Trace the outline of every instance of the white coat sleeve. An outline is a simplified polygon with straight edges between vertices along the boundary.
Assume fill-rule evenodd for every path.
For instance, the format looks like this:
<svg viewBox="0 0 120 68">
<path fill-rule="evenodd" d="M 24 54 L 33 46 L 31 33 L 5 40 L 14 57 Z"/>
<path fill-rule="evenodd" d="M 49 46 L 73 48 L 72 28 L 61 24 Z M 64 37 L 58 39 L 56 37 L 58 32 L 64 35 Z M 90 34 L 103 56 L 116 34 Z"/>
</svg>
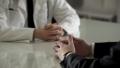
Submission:
<svg viewBox="0 0 120 68">
<path fill-rule="evenodd" d="M 28 28 L 20 28 L 22 29 L 18 28 L 20 29 L 12 28 L 5 28 L 2 30 L 0 30 L 0 41 L 22 41 L 27 40 L 32 41 L 33 39 L 33 35 L 34 29 L 30 28 L 32 29 Z"/>
<path fill-rule="evenodd" d="M 54 0 L 55 7 L 54 8 L 54 13 L 53 14 L 55 18 L 62 28 L 63 28 L 69 33 L 67 34 L 71 34 L 75 37 L 79 37 L 80 35 L 79 27 L 80 25 L 80 21 L 79 17 L 76 12 L 66 1 L 67 0 Z"/>
<path fill-rule="evenodd" d="M 7 16 L 6 11 L 8 8 L 7 9 L 8 3 L 10 1 L 6 0 L 0 0 L 0 41 L 17 41 L 26 40 L 30 40 L 31 41 L 33 37 L 33 33 L 34 29 L 24 28 L 20 28 L 10 27 L 7 25 L 7 21 L 8 23 L 10 22 L 8 21 L 7 20 Z"/>
</svg>

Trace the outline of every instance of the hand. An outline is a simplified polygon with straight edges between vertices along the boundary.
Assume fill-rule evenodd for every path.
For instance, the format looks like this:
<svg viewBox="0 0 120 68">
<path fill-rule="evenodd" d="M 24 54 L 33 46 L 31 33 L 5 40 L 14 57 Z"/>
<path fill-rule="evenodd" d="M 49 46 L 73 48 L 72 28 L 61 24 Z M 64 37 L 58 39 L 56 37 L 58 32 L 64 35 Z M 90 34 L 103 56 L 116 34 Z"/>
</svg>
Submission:
<svg viewBox="0 0 120 68">
<path fill-rule="evenodd" d="M 58 40 L 61 35 L 62 37 L 62 28 L 60 26 L 53 24 L 49 24 L 51 25 L 46 25 L 45 28 L 41 28 L 37 29 L 34 30 L 34 37 L 37 38 L 47 41 L 53 41 Z"/>
<path fill-rule="evenodd" d="M 47 24 L 45 27 L 46 30 L 51 30 L 52 31 L 57 30 L 59 32 L 57 34 L 61 36 L 65 35 L 64 34 L 64 32 L 63 28 L 62 28 L 57 24 Z M 56 33 L 55 34 L 56 36 Z"/>
<path fill-rule="evenodd" d="M 66 36 L 68 37 L 62 37 L 62 39 L 61 39 L 57 42 L 55 47 L 54 48 L 56 56 L 61 60 L 65 59 L 64 58 L 64 55 L 69 52 L 74 53 L 75 53 L 75 50 L 73 41 L 72 37 Z"/>
<path fill-rule="evenodd" d="M 84 40 L 73 37 L 73 40 L 75 48 L 77 54 L 84 57 L 90 56 L 91 54 L 92 49 L 90 45 L 85 42 Z"/>
</svg>

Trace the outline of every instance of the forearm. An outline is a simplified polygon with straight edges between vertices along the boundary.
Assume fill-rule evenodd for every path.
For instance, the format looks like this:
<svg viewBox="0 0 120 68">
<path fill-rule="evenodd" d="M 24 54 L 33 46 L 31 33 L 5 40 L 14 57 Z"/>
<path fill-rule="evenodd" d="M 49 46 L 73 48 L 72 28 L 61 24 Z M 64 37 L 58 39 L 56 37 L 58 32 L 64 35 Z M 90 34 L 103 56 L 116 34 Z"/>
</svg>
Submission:
<svg viewBox="0 0 120 68">
<path fill-rule="evenodd" d="M 88 67 L 95 68 L 101 68 L 100 60 L 96 59 L 88 59 L 81 57 L 80 56 L 75 54 L 72 54 L 70 55 L 64 59 L 61 63 L 62 68 L 90 68 Z"/>
<path fill-rule="evenodd" d="M 110 62 L 113 61 L 110 57 L 111 56 L 104 56 L 103 58 L 99 59 L 88 59 L 81 57 L 80 56 L 75 54 L 72 54 L 67 57 L 65 58 L 64 59 L 61 63 L 62 68 L 103 68 L 116 67 L 114 66 L 118 63 L 114 62 Z"/>
</svg>

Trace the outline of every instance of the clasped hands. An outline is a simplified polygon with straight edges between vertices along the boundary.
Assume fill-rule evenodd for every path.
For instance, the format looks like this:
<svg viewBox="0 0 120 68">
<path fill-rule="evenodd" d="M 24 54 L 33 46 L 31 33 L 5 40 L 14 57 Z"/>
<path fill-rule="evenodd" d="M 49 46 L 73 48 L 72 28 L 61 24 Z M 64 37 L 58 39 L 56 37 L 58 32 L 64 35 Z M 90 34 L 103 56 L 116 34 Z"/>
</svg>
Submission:
<svg viewBox="0 0 120 68">
<path fill-rule="evenodd" d="M 91 46 L 90 48 L 89 44 L 87 44 L 84 40 L 76 38 L 70 35 L 64 36 L 63 37 L 64 33 L 65 33 L 63 28 L 62 28 L 57 24 L 49 24 L 47 25 L 43 28 L 39 28 L 34 30 L 34 38 L 43 39 L 41 40 L 50 41 L 57 41 L 56 44 L 55 48 L 54 46 L 55 54 L 60 60 L 63 60 L 65 56 L 64 55 L 69 52 L 72 53 L 76 53 L 76 50 L 75 49 L 79 47 L 79 52 L 81 56 L 88 56 L 91 52 Z"/>
<path fill-rule="evenodd" d="M 59 37 L 63 36 L 64 35 L 64 31 L 63 28 L 62 28 L 57 24 L 48 24 L 43 28 L 39 28 L 34 30 L 34 38 L 36 38 L 41 39 L 47 41 L 55 41 L 59 39 Z"/>
</svg>

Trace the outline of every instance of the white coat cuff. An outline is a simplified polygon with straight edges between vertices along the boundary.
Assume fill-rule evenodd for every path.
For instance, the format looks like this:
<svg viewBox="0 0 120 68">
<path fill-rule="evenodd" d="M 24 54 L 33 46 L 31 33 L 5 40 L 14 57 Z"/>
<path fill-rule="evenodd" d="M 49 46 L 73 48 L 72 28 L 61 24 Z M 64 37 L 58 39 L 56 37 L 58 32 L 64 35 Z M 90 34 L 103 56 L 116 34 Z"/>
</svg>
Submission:
<svg viewBox="0 0 120 68">
<path fill-rule="evenodd" d="M 25 36 L 27 38 L 31 41 L 33 41 L 33 38 L 34 28 L 28 28 L 26 33 Z"/>
</svg>

